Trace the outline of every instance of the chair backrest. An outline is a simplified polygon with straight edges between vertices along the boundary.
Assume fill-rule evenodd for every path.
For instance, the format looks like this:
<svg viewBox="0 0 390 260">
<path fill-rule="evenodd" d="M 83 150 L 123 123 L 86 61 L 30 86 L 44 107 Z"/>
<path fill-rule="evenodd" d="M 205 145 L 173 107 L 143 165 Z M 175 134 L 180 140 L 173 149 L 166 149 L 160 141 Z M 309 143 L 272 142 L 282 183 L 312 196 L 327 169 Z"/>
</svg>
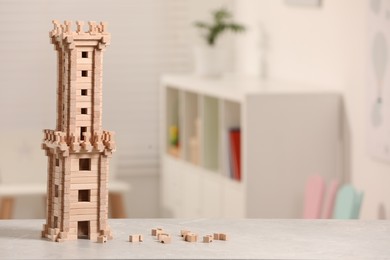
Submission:
<svg viewBox="0 0 390 260">
<path fill-rule="evenodd" d="M 357 192 L 356 197 L 354 208 L 353 217 L 355 219 L 359 219 L 360 213 L 360 211 L 362 203 L 364 197 L 364 193 L 362 192 Z"/>
<path fill-rule="evenodd" d="M 330 184 L 328 186 L 322 212 L 322 218 L 327 219 L 328 219 L 332 218 L 333 214 L 333 209 L 334 211 L 336 197 L 339 186 L 339 181 L 337 180 L 332 180 Z"/>
<path fill-rule="evenodd" d="M 363 193 L 358 193 L 352 185 L 347 184 L 342 186 L 339 190 L 337 194 L 335 206 L 333 214 L 333 219 L 355 219 L 359 217 L 361 204 L 362 204 Z"/>
<path fill-rule="evenodd" d="M 321 217 L 321 212 L 324 194 L 325 188 L 325 183 L 324 178 L 318 175 L 314 175 L 309 177 L 306 183 L 305 194 L 304 207 L 304 211 L 303 218 L 308 219 L 317 219 Z"/>
</svg>

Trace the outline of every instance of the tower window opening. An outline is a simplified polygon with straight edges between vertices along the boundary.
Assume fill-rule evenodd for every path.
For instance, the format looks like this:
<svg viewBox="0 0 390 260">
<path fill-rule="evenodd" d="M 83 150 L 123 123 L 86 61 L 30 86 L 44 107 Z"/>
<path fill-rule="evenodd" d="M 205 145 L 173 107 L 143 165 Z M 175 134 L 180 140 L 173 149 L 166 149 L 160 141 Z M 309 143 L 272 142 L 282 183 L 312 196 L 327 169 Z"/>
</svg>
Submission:
<svg viewBox="0 0 390 260">
<path fill-rule="evenodd" d="M 58 158 L 55 159 L 56 165 L 58 167 L 60 163 Z"/>
<path fill-rule="evenodd" d="M 79 190 L 78 193 L 78 201 L 81 202 L 89 202 L 90 200 L 90 190 Z"/>
<path fill-rule="evenodd" d="M 53 223 L 54 221 L 53 225 L 54 223 L 54 228 L 58 228 L 58 218 L 59 217 L 55 216 L 54 217 Z"/>
<path fill-rule="evenodd" d="M 82 171 L 90 171 L 91 169 L 91 159 L 89 158 L 83 158 L 79 159 L 79 170 Z"/>
<path fill-rule="evenodd" d="M 81 55 L 82 53 L 82 58 L 88 58 L 88 52 L 86 51 L 82 51 Z"/>
<path fill-rule="evenodd" d="M 54 197 L 59 197 L 59 189 L 58 185 L 55 185 L 54 193 L 56 193 L 54 195 L 56 196 Z"/>
<path fill-rule="evenodd" d="M 83 133 L 86 132 L 87 132 L 87 127 L 80 127 L 80 140 L 84 140 L 84 136 Z"/>
<path fill-rule="evenodd" d="M 81 72 L 81 76 L 84 77 L 88 77 L 88 71 L 86 70 L 82 70 Z"/>
<path fill-rule="evenodd" d="M 86 108 L 81 108 L 81 114 L 87 114 L 88 109 Z"/>
<path fill-rule="evenodd" d="M 82 89 L 81 92 L 82 97 L 83 96 L 87 96 L 88 94 L 88 90 L 86 89 Z"/>
<path fill-rule="evenodd" d="M 90 231 L 89 229 L 90 223 L 89 221 L 78 221 L 77 227 L 78 231 L 78 239 L 89 239 L 89 235 Z"/>
</svg>

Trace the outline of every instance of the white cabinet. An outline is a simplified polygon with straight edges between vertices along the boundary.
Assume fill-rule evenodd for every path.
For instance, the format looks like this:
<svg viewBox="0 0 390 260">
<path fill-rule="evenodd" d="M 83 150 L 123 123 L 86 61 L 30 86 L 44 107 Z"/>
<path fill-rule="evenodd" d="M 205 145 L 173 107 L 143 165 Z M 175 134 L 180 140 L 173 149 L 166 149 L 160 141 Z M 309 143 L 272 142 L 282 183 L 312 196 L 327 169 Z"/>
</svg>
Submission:
<svg viewBox="0 0 390 260">
<path fill-rule="evenodd" d="M 341 96 L 338 92 L 323 91 L 307 86 L 278 81 L 263 82 L 249 78 L 206 79 L 187 75 L 166 75 L 161 81 L 161 202 L 163 217 L 256 217 L 279 218 L 298 218 L 302 216 L 304 186 L 307 177 L 313 174 L 320 174 L 326 179 L 337 178 L 343 181 L 343 145 L 341 117 L 342 101 Z M 241 180 L 231 179 L 229 131 L 234 128 L 239 128 L 241 135 Z M 178 144 L 172 142 L 172 127 L 178 129 Z"/>
</svg>

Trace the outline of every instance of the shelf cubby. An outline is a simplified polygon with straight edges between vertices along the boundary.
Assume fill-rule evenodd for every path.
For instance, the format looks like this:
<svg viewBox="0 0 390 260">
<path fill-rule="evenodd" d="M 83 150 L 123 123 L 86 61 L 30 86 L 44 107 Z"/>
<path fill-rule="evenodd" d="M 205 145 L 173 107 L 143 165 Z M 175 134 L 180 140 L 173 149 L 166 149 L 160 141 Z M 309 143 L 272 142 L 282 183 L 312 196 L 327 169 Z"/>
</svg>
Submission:
<svg viewBox="0 0 390 260">
<path fill-rule="evenodd" d="M 229 154 L 230 150 L 229 131 L 232 129 L 241 129 L 241 104 L 238 102 L 226 100 L 222 100 L 220 103 L 221 111 L 221 136 L 220 141 L 222 145 L 220 160 L 221 168 L 222 175 L 232 180 L 231 173 L 230 156 Z"/>
<path fill-rule="evenodd" d="M 201 152 L 202 156 L 202 166 L 210 170 L 217 172 L 219 171 L 220 137 L 219 139 L 220 133 L 219 106 L 219 102 L 217 98 L 212 97 L 208 96 L 202 96 L 202 121 L 201 125 L 202 129 L 202 148 Z"/>
<path fill-rule="evenodd" d="M 185 160 L 192 163 L 196 165 L 200 165 L 200 153 L 201 145 L 200 128 L 199 105 L 199 100 L 198 95 L 192 92 L 187 92 L 183 92 L 184 101 L 183 112 L 183 133 L 182 137 Z"/>
<path fill-rule="evenodd" d="M 166 92 L 166 133 L 165 137 L 166 143 L 166 152 L 176 157 L 180 157 L 181 151 L 180 147 L 181 145 L 181 139 L 180 126 L 181 128 L 179 117 L 180 119 L 180 105 L 179 90 L 173 88 L 167 87 Z M 174 127 L 176 127 L 178 131 L 178 144 L 176 147 L 173 143 L 172 136 L 172 132 Z"/>
</svg>

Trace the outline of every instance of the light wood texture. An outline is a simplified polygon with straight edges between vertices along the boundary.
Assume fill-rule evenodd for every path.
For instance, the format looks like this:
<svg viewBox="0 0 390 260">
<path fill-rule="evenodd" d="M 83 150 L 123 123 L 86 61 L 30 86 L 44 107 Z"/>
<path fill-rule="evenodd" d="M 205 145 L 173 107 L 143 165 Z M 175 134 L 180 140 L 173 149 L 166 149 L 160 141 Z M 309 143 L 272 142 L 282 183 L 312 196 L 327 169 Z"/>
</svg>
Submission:
<svg viewBox="0 0 390 260">
<path fill-rule="evenodd" d="M 89 21 L 89 30 L 84 32 L 82 26 L 83 22 L 77 22 L 77 31 L 72 31 L 71 21 L 66 21 L 62 24 L 55 20 L 53 22 L 54 28 L 49 34 L 57 52 L 58 58 L 58 103 L 63 105 L 57 107 L 57 128 L 53 130 L 44 130 L 44 138 L 42 146 L 48 157 L 47 206 L 47 219 L 43 232 L 44 236 L 53 241 L 61 242 L 74 239 L 90 239 L 103 243 L 112 238 L 112 234 L 107 223 L 108 213 L 108 193 L 109 159 L 115 150 L 114 132 L 103 131 L 101 123 L 102 105 L 102 50 L 109 44 L 110 38 L 106 31 L 106 23 L 97 24 L 93 21 Z M 112 200 L 114 215 L 124 216 L 121 194 Z M 89 207 L 81 207 L 87 202 Z"/>
<path fill-rule="evenodd" d="M 12 213 L 14 205 L 14 198 L 12 197 L 2 197 L 0 200 L 0 219 L 11 219 L 12 217 Z"/>
</svg>

